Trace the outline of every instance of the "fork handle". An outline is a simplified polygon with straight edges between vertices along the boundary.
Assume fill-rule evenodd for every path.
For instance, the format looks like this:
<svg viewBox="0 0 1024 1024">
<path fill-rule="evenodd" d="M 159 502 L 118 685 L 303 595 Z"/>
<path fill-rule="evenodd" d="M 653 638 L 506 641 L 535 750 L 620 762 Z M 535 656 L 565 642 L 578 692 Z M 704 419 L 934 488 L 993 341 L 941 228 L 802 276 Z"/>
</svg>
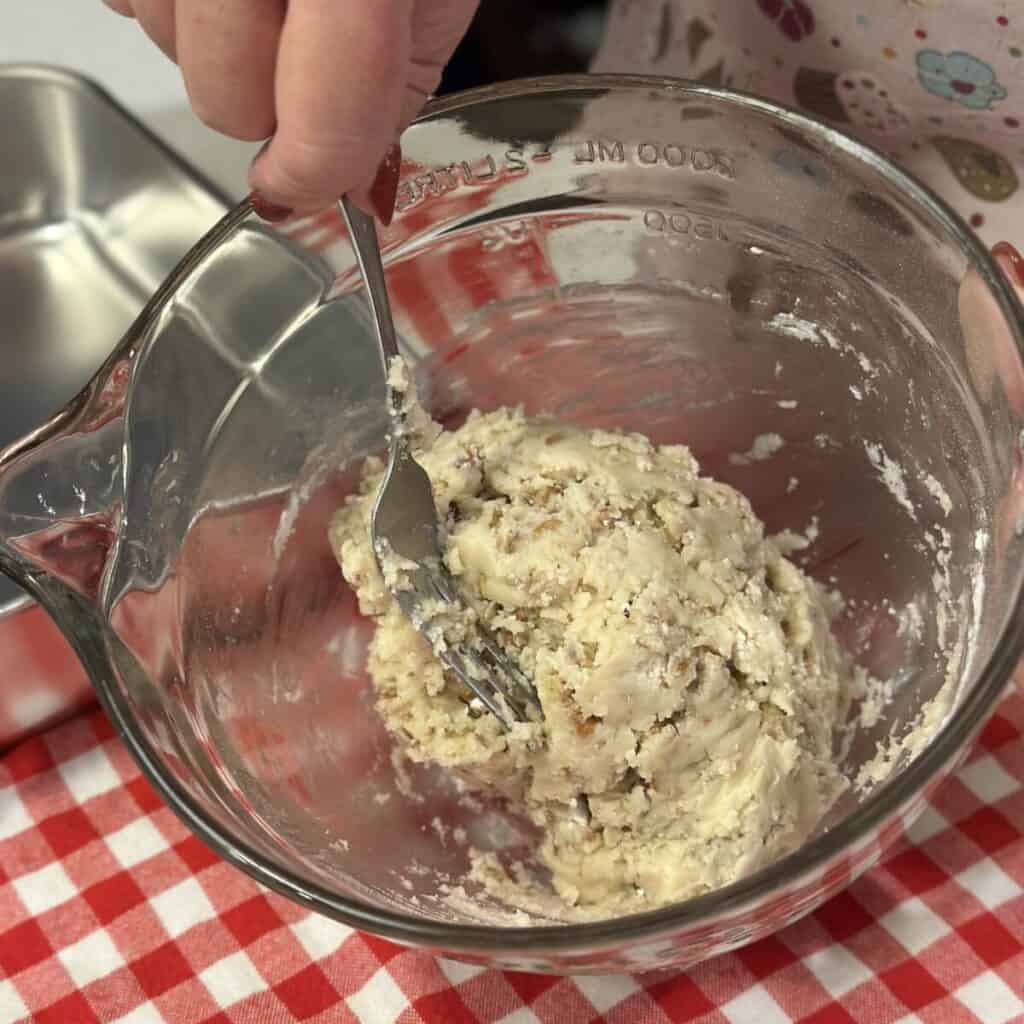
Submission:
<svg viewBox="0 0 1024 1024">
<path fill-rule="evenodd" d="M 359 267 L 366 286 L 367 296 L 374 322 L 375 332 L 386 381 L 390 373 L 392 361 L 400 356 L 387 290 L 377 234 L 374 220 L 355 205 L 347 195 L 338 200 L 339 208 L 346 223 Z M 389 384 L 389 393 L 392 405 L 398 412 L 401 407 L 401 396 L 395 394 Z"/>
</svg>

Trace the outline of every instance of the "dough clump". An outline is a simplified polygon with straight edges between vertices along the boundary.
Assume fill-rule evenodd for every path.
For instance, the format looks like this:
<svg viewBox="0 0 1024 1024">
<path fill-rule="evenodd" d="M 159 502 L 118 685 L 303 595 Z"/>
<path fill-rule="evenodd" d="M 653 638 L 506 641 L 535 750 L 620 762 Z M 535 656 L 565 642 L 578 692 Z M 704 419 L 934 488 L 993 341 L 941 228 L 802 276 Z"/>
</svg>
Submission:
<svg viewBox="0 0 1024 1024">
<path fill-rule="evenodd" d="M 864 676 L 842 655 L 829 629 L 833 603 L 780 551 L 739 491 L 703 476 L 685 446 L 655 446 L 642 435 L 585 429 L 504 409 L 471 415 L 457 431 L 430 430 L 418 458 L 430 476 L 445 537 L 445 559 L 471 606 L 536 684 L 545 720 L 505 731 L 441 665 L 386 590 L 371 548 L 368 519 L 383 468 L 380 460 L 368 459 L 360 491 L 335 515 L 330 540 L 363 612 L 377 621 L 368 664 L 382 718 L 411 758 L 443 765 L 479 791 L 502 793 L 543 828 L 539 857 L 568 916 L 600 918 L 644 910 L 717 889 L 791 852 L 809 837 L 846 784 L 836 764 L 835 735 Z M 475 853 L 474 878 L 509 903 L 524 884 L 500 868 L 494 855 Z M 590 825 L 580 820 L 579 797 L 589 805 Z"/>
</svg>

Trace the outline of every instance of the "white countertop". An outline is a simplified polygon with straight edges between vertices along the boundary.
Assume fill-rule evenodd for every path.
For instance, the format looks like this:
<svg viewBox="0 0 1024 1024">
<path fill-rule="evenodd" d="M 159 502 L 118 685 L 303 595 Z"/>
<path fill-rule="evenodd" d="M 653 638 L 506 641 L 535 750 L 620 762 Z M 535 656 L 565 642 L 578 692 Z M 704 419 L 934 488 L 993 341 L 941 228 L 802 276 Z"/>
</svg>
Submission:
<svg viewBox="0 0 1024 1024">
<path fill-rule="evenodd" d="M 192 115 L 178 70 L 147 38 L 136 23 L 111 12 L 100 0 L 0 0 L 3 8 L 0 26 L 0 63 L 38 63 L 62 66 L 93 78 L 231 196 L 239 198 L 246 193 L 246 173 L 250 159 L 259 146 L 226 139 L 207 129 Z"/>
</svg>

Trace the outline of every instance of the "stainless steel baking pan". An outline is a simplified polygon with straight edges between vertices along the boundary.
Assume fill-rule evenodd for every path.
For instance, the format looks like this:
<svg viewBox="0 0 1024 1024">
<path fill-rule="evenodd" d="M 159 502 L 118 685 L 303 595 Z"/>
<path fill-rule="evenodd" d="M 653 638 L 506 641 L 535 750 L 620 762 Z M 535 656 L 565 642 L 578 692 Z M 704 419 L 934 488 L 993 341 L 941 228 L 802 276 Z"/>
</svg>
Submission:
<svg viewBox="0 0 1024 1024">
<path fill-rule="evenodd" d="M 64 404 L 89 380 L 155 289 L 197 239 L 224 213 L 229 201 L 91 81 L 62 70 L 41 67 L 0 65 L 0 447 L 26 434 Z M 75 656 L 41 609 L 4 577 L 0 577 L 0 749 L 90 700 L 90 688 Z"/>
</svg>

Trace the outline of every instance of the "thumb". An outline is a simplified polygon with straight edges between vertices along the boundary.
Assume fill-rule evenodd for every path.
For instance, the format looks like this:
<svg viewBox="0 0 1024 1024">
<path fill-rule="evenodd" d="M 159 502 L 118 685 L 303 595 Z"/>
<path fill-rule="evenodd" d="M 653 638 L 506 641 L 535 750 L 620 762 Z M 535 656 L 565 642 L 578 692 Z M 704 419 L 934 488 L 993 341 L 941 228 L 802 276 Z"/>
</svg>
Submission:
<svg viewBox="0 0 1024 1024">
<path fill-rule="evenodd" d="M 411 0 L 374 0 L 373 4 L 339 3 L 334 0 L 291 0 L 282 30 L 275 79 L 276 134 L 252 166 L 249 183 L 267 202 L 303 213 L 314 212 L 334 202 L 343 193 L 368 188 L 399 128 L 410 49 Z"/>
</svg>

